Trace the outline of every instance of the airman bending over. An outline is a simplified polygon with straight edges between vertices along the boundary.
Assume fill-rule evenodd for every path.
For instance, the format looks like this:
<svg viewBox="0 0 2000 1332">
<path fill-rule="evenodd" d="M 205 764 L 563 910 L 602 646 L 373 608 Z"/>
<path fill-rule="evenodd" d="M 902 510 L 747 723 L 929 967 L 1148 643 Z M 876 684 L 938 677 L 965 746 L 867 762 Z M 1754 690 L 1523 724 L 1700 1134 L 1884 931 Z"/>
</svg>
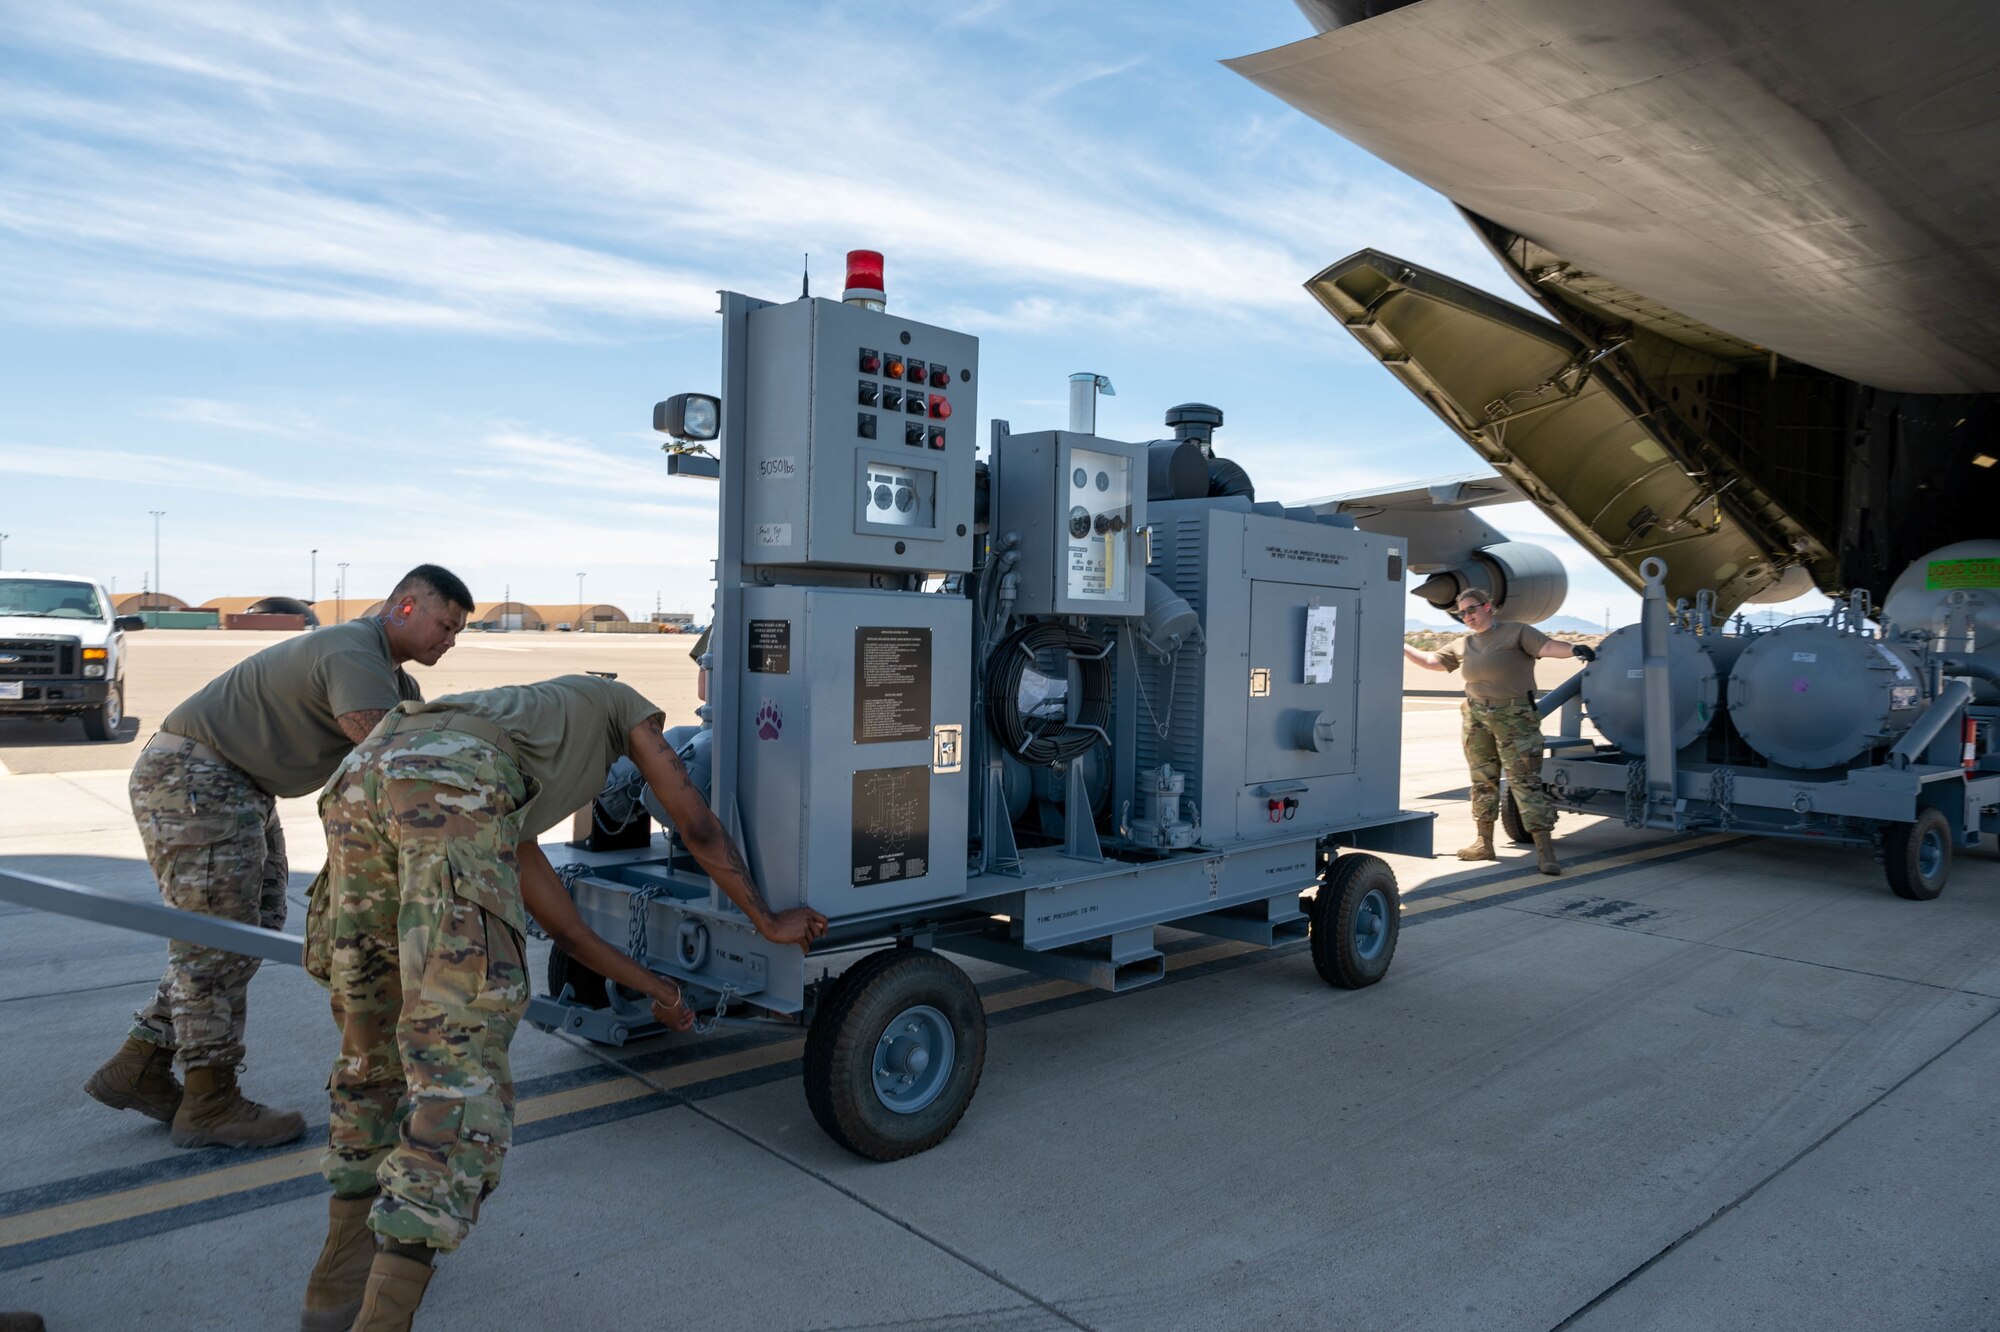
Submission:
<svg viewBox="0 0 2000 1332">
<path fill-rule="evenodd" d="M 431 1277 L 431 1257 L 461 1244 L 497 1183 L 511 1137 L 514 1097 L 507 1051 L 530 996 L 522 938 L 529 915 L 579 964 L 652 999 L 656 1018 L 680 1031 L 694 1022 L 677 988 L 602 940 L 584 923 L 536 838 L 596 797 L 616 760 L 631 757 L 702 867 L 766 939 L 804 948 L 826 931 L 825 917 L 806 908 L 772 912 L 753 881 L 741 853 L 692 784 L 662 732 L 662 711 L 626 684 L 585 674 L 402 705 L 348 757 L 320 798 L 330 848 L 327 875 L 315 888 L 307 925 L 306 969 L 328 987 L 341 1047 L 329 1083 L 329 1142 L 322 1169 L 333 1187 L 327 1239 L 307 1285 L 301 1323 L 306 1331 L 407 1329 Z"/>
</svg>

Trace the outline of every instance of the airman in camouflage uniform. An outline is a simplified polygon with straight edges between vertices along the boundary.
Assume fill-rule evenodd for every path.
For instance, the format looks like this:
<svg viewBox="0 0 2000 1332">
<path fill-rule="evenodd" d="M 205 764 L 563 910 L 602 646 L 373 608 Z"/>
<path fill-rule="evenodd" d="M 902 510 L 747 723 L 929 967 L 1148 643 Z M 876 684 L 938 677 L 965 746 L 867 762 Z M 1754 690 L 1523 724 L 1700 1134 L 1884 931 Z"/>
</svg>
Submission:
<svg viewBox="0 0 2000 1332">
<path fill-rule="evenodd" d="M 324 1172 L 337 1193 L 356 1195 L 383 1187 L 370 1227 L 385 1237 L 450 1252 L 464 1239 L 486 1194 L 496 1186 L 510 1137 L 513 1093 L 507 1050 L 530 997 L 523 947 L 525 920 L 516 862 L 520 811 L 529 794 L 526 778 L 508 755 L 481 737 L 453 729 L 372 737 L 357 749 L 323 794 L 320 807 L 330 843 L 325 887 L 315 891 L 309 915 L 307 969 L 327 986 L 343 1042 L 329 1083 L 330 1129 Z"/>
<path fill-rule="evenodd" d="M 288 639 L 246 658 L 170 711 L 135 763 L 129 789 L 135 820 L 166 905 L 237 922 L 279 929 L 285 920 L 288 861 L 274 800 L 317 790 L 350 748 L 398 701 L 422 696 L 401 663 L 433 664 L 450 648 L 474 603 L 461 581 L 436 565 L 421 565 L 407 573 L 390 595 L 384 613 Z M 167 966 L 150 1004 L 138 1011 L 119 1051 L 91 1075 L 84 1090 L 101 1103 L 169 1122 L 175 1146 L 261 1147 L 289 1140 L 303 1132 L 303 1115 L 258 1104 L 241 1094 L 235 1077 L 244 1057 L 247 991 L 259 961 L 239 954 L 172 940 Z M 177 1054 L 187 1078 L 185 1090 L 172 1074 Z"/>
<path fill-rule="evenodd" d="M 1461 706 L 1461 738 L 1470 773 L 1470 796 L 1477 832 L 1476 840 L 1456 854 L 1468 861 L 1497 859 L 1491 836 L 1500 811 L 1500 780 L 1504 769 L 1525 829 L 1535 843 L 1539 871 L 1552 875 L 1561 873 L 1551 840 L 1557 810 L 1540 776 L 1543 747 L 1541 721 L 1534 704 L 1534 662 L 1541 657 L 1577 657 L 1587 663 L 1595 658 L 1592 648 L 1551 639 L 1530 625 L 1495 621 L 1492 601 L 1485 592 L 1469 588 L 1456 599 L 1457 612 L 1472 632 L 1435 653 L 1404 646 L 1404 655 L 1411 663 L 1430 670 L 1455 671 L 1464 667 L 1467 695 Z"/>
<path fill-rule="evenodd" d="M 322 1169 L 334 1189 L 326 1241 L 306 1286 L 302 1332 L 406 1330 L 430 1280 L 432 1256 L 460 1245 L 498 1181 L 511 1136 L 514 1096 L 507 1050 L 529 1001 L 522 936 L 529 911 L 559 947 L 582 966 L 654 1000 L 654 1017 L 680 1031 L 694 1022 L 676 987 L 595 935 L 583 921 L 535 838 L 596 796 L 614 762 L 630 757 L 669 813 L 697 861 L 766 938 L 803 947 L 826 930 L 825 918 L 811 910 L 770 911 L 730 837 L 691 784 L 661 729 L 661 712 L 628 685 L 585 675 L 399 705 L 341 765 L 320 798 L 330 857 L 308 910 L 306 969 L 327 986 L 342 1042 L 329 1082 L 329 1141 Z"/>
<path fill-rule="evenodd" d="M 167 906 L 275 929 L 282 928 L 286 916 L 287 854 L 274 800 L 243 771 L 226 762 L 156 745 L 138 756 L 129 783 L 129 796 L 147 857 Z M 185 1067 L 236 1066 L 243 1060 L 247 986 L 259 965 L 258 958 L 170 940 L 168 966 L 150 1003 L 136 1014 L 133 1034 L 172 1055 L 177 1049 Z"/>
<path fill-rule="evenodd" d="M 1530 834 L 1552 830 L 1556 820 L 1556 808 L 1540 775 L 1543 744 L 1542 722 L 1532 703 L 1484 703 L 1468 698 L 1461 705 L 1461 740 L 1471 775 L 1471 804 L 1476 824 L 1493 825 L 1500 813 L 1500 780 L 1504 770 L 1520 813 L 1522 825 Z"/>
</svg>

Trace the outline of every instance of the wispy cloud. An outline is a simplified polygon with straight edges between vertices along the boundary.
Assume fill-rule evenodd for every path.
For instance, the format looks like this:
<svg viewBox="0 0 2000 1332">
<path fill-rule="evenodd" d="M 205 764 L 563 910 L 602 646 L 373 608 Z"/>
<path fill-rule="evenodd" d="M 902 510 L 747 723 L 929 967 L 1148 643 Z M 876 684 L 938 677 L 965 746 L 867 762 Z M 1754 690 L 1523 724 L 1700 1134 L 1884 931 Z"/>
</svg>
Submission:
<svg viewBox="0 0 2000 1332">
<path fill-rule="evenodd" d="M 1147 51 L 1117 55 L 1057 27 L 1032 54 L 1051 61 L 1028 98 L 977 43 L 931 44 L 920 61 L 840 9 L 763 27 L 750 51 L 716 10 L 566 11 L 562 42 L 544 43 L 531 12 L 511 11 L 473 46 L 439 14 L 190 4 L 170 10 L 111 3 L 76 12 L 27 11 L 14 37 L 24 54 L 127 71 L 99 96 L 30 78 L 0 94 L 0 107 L 19 117 L 0 185 L 0 230 L 74 253 L 72 266 L 16 269 L 7 294 L 43 316 L 158 326 L 168 309 L 235 318 L 574 336 L 588 319 L 679 321 L 705 317 L 748 251 L 833 250 L 860 237 L 894 250 L 905 272 L 942 271 L 995 292 L 977 305 L 1011 326 L 1122 327 L 1173 311 L 1302 322 L 1316 318 L 1296 286 L 1354 234 L 1399 216 L 1422 235 L 1414 258 L 1475 251 L 1448 211 L 1414 184 L 1340 191 L 1262 162 L 1216 169 L 1198 191 L 1137 124 L 1094 125 L 1088 140 L 1051 105 L 1065 93 L 1143 68 Z M 720 95 L 711 78 L 661 86 L 657 50 L 669 38 L 679 67 L 758 87 L 755 99 Z M 899 119 L 848 82 L 887 76 L 922 117 Z"/>
<path fill-rule="evenodd" d="M 224 465 L 176 456 L 15 440 L 0 444 L 0 473 L 86 480 L 102 485 L 122 484 L 179 488 L 215 494 L 347 503 L 367 502 L 367 497 L 352 490 L 307 484 Z"/>
</svg>

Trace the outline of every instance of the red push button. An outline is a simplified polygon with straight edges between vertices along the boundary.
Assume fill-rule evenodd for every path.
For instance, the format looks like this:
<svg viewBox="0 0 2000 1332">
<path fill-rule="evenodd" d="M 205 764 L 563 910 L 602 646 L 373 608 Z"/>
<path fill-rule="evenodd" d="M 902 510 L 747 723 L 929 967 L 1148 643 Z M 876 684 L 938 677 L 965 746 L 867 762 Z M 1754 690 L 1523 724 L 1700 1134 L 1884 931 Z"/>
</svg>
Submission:
<svg viewBox="0 0 2000 1332">
<path fill-rule="evenodd" d="M 880 373 L 882 360 L 879 352 L 872 349 L 861 349 L 859 355 L 859 369 L 861 373 L 873 375 Z"/>
<path fill-rule="evenodd" d="M 932 387 L 941 388 L 947 387 L 949 383 L 949 373 L 946 367 L 933 363 L 930 368 L 929 381 Z"/>
<path fill-rule="evenodd" d="M 932 418 L 942 420 L 951 417 L 952 409 L 948 400 L 942 396 L 933 394 L 929 399 L 929 414 Z"/>
<path fill-rule="evenodd" d="M 943 427 L 931 427 L 929 431 L 929 448 L 937 450 L 942 450 L 946 448 L 946 433 Z"/>
</svg>

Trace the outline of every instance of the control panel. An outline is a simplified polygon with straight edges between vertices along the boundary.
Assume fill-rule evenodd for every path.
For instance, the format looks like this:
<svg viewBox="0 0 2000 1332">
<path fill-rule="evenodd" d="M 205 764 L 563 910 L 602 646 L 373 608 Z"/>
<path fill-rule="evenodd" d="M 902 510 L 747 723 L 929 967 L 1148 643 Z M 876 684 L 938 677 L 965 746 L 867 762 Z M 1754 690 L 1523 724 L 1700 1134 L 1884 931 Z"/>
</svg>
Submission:
<svg viewBox="0 0 2000 1332">
<path fill-rule="evenodd" d="M 803 299 L 750 313 L 745 429 L 744 563 L 945 573 L 970 570 L 974 514 L 977 339 L 882 312 L 821 299 Z"/>
<path fill-rule="evenodd" d="M 1136 615 L 1144 610 L 1146 446 L 1062 431 L 1006 436 L 1000 443 L 1000 522 L 1021 535 L 1017 612 L 1028 614 Z"/>
</svg>

